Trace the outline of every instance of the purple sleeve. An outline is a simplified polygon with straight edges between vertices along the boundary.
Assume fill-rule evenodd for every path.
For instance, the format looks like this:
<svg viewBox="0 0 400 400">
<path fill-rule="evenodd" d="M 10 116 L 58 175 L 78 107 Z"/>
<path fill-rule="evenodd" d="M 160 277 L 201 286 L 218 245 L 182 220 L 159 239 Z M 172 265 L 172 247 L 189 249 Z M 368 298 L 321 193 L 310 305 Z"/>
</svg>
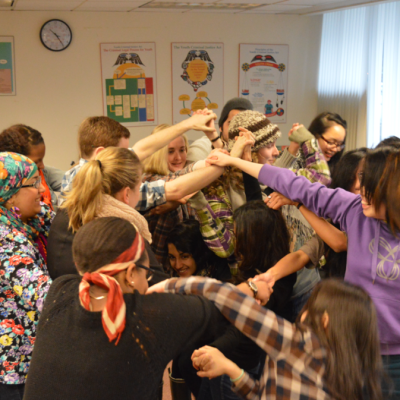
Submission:
<svg viewBox="0 0 400 400">
<path fill-rule="evenodd" d="M 302 176 L 297 176 L 290 170 L 275 167 L 265 164 L 260 171 L 258 178 L 259 182 L 272 188 L 292 200 L 303 203 L 307 208 L 319 216 L 326 218 L 331 218 L 334 223 L 339 223 L 342 230 L 346 230 L 354 215 L 354 211 L 361 209 L 361 197 L 341 189 L 329 189 L 325 186 L 319 183 L 310 183 L 309 180 Z"/>
</svg>

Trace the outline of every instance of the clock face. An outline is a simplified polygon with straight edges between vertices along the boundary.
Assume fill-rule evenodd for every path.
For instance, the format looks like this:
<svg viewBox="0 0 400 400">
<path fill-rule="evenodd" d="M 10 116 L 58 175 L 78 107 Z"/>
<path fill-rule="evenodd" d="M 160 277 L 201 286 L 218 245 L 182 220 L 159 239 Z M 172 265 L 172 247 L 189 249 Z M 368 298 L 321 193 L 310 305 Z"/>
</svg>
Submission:
<svg viewBox="0 0 400 400">
<path fill-rule="evenodd" d="M 66 49 L 70 44 L 72 40 L 72 34 L 71 30 L 67 24 L 60 20 L 54 19 L 45 23 L 42 27 L 40 33 L 40 37 L 43 44 L 46 48 L 52 51 L 61 51 Z"/>
</svg>

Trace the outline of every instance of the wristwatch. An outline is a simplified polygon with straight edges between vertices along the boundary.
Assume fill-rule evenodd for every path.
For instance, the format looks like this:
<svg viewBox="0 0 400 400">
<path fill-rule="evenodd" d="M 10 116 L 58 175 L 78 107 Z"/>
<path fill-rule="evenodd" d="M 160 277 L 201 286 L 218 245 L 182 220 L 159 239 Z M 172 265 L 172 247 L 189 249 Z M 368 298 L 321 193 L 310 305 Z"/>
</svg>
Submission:
<svg viewBox="0 0 400 400">
<path fill-rule="evenodd" d="M 249 287 L 252 291 L 254 295 L 255 300 L 257 298 L 258 290 L 257 286 L 256 285 L 253 281 L 246 281 Z"/>
</svg>

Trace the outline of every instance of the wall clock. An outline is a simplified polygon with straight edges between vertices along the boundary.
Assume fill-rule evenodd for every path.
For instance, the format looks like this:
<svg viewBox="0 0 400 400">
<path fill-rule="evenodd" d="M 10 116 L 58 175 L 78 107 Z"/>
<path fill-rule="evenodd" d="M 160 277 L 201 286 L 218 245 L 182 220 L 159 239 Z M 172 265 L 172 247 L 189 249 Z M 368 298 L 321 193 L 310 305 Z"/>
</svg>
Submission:
<svg viewBox="0 0 400 400">
<path fill-rule="evenodd" d="M 46 22 L 42 27 L 40 31 L 40 38 L 43 45 L 48 49 L 52 51 L 62 51 L 66 49 L 70 44 L 72 40 L 72 32 L 69 26 L 63 20 L 53 19 Z"/>
</svg>

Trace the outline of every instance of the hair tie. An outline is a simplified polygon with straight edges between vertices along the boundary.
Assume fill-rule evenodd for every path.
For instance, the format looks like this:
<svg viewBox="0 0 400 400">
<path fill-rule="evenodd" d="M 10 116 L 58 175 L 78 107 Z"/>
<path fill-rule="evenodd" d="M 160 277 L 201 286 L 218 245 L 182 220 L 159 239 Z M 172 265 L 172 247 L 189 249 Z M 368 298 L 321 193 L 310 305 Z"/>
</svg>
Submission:
<svg viewBox="0 0 400 400">
<path fill-rule="evenodd" d="M 96 160 L 98 163 L 100 170 L 102 169 L 102 164 L 100 160 Z"/>
</svg>

